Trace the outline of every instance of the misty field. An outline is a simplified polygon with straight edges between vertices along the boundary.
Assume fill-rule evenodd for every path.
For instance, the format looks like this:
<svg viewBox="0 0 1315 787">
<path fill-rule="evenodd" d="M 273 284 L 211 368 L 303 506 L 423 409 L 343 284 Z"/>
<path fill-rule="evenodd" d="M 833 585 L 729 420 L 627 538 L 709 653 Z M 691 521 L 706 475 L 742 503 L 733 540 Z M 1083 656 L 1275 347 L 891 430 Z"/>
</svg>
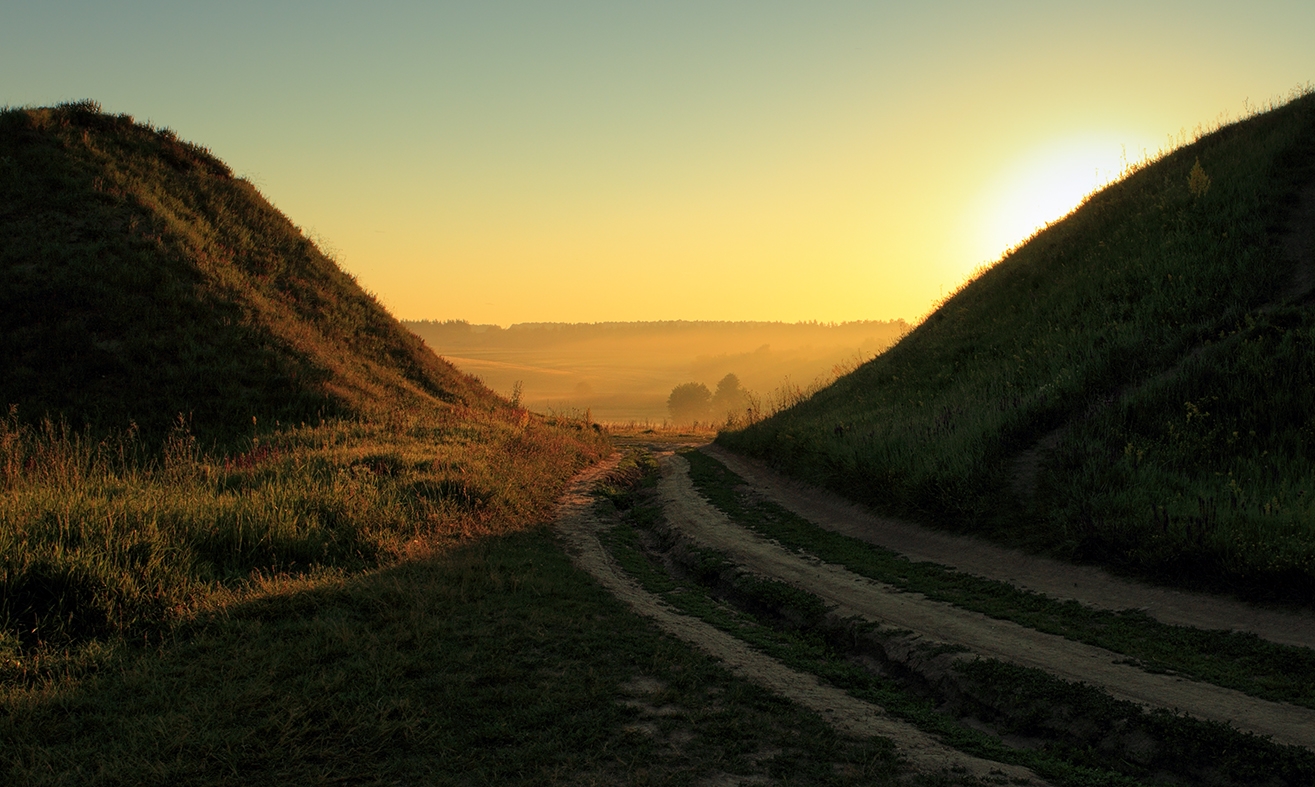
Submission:
<svg viewBox="0 0 1315 787">
<path fill-rule="evenodd" d="M 588 411 L 593 418 L 605 422 L 650 422 L 658 425 L 672 416 L 666 403 L 675 386 L 694 383 L 713 389 L 728 374 L 736 375 L 744 389 L 770 408 L 773 400 L 789 398 L 788 392 L 835 379 L 837 367 L 846 371 L 887 348 L 910 329 L 902 320 L 837 323 L 700 322 L 682 321 L 584 324 L 526 323 L 505 328 L 454 321 L 403 321 L 404 325 L 425 340 L 430 348 L 505 396 L 518 392 L 523 405 L 539 411 Z"/>
</svg>

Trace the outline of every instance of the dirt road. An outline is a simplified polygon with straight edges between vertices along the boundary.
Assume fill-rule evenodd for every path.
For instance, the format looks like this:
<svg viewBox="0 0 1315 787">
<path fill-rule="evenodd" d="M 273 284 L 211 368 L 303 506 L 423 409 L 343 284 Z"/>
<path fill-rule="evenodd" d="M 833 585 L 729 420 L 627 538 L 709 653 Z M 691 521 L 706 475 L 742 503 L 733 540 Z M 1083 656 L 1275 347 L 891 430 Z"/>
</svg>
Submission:
<svg viewBox="0 0 1315 787">
<path fill-rule="evenodd" d="M 1199 718 L 1231 724 L 1239 729 L 1273 737 L 1276 742 L 1315 749 L 1315 710 L 1265 701 L 1232 690 L 1167 675 L 1148 673 L 1125 663 L 1121 655 L 1037 631 L 892 588 L 833 565 L 788 551 L 736 524 L 698 494 L 688 476 L 688 462 L 675 455 L 664 457 L 658 491 L 668 523 L 696 541 L 727 555 L 734 562 L 754 572 L 790 583 L 841 607 L 841 614 L 854 614 L 879 623 L 910 630 L 932 642 L 964 646 L 974 654 L 1042 670 L 1066 680 L 1099 686 L 1114 697 L 1147 706 L 1178 710 Z M 915 559 L 944 561 L 944 553 L 924 548 Z M 780 499 L 791 499 L 776 486 L 761 490 Z M 744 463 L 726 462 L 738 474 Z"/>
<path fill-rule="evenodd" d="M 573 561 L 634 611 L 653 620 L 663 631 L 695 646 L 721 660 L 731 672 L 818 713 L 836 728 L 854 736 L 878 736 L 890 739 L 917 770 L 931 773 L 960 768 L 973 775 L 1003 774 L 1008 777 L 1029 779 L 1034 784 L 1044 783 L 1026 769 L 980 759 L 952 749 L 905 722 L 891 717 L 881 708 L 854 698 L 810 675 L 789 668 L 706 623 L 680 613 L 647 592 L 617 566 L 597 537 L 600 529 L 611 525 L 597 518 L 590 490 L 617 462 L 620 455 L 577 476 L 559 504 L 556 526 Z M 665 461 L 680 463 L 668 453 Z"/>
<path fill-rule="evenodd" d="M 702 449 L 745 480 L 757 493 L 817 525 L 897 552 L 914 561 L 929 561 L 1063 600 L 1074 600 L 1091 607 L 1110 610 L 1140 609 L 1163 623 L 1209 629 L 1249 632 L 1276 643 L 1315 648 L 1315 614 L 1263 608 L 1226 598 L 1145 585 L 1117 577 L 1095 567 L 1074 565 L 1009 549 L 975 538 L 951 534 L 892 518 L 879 516 L 834 494 L 801 484 L 760 464 L 710 444 Z"/>
</svg>

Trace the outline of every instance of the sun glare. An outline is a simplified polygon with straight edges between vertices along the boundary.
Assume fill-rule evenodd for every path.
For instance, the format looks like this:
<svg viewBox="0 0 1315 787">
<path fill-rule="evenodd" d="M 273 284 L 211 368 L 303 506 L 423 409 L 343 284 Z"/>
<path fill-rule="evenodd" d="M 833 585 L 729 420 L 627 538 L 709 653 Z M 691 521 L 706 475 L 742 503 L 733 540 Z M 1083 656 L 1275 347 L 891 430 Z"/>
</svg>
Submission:
<svg viewBox="0 0 1315 787">
<path fill-rule="evenodd" d="M 1030 151 L 1001 168 L 1000 173 L 983 191 L 978 208 L 981 261 L 996 260 L 1005 251 L 1017 245 L 1048 224 L 1067 215 L 1089 195 L 1119 177 L 1128 161 L 1140 159 L 1140 149 L 1135 153 L 1113 136 L 1082 136 L 1059 140 Z"/>
</svg>

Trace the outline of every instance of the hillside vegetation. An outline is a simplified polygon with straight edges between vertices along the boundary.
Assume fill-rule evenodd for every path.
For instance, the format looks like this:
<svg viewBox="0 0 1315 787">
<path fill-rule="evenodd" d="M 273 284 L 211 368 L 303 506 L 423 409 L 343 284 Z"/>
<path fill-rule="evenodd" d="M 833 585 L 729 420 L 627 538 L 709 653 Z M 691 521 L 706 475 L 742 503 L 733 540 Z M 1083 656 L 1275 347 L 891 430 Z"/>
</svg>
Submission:
<svg viewBox="0 0 1315 787">
<path fill-rule="evenodd" d="M 124 116 L 103 115 L 93 101 L 48 108 L 0 110 L 0 323 L 0 403 L 18 406 L 18 417 L 32 423 L 47 415 L 68 418 L 72 425 L 114 430 L 134 423 L 158 440 L 182 413 L 200 436 L 219 439 L 251 433 L 252 422 L 315 423 L 322 417 L 376 413 L 384 409 L 452 402 L 487 408 L 496 407 L 493 395 L 426 348 L 250 185 L 203 148 Z"/>
<path fill-rule="evenodd" d="M 585 424 L 545 420 L 505 401 L 428 350 L 253 188 L 205 150 L 126 117 L 105 115 L 93 102 L 0 111 L 0 402 L 9 410 L 0 420 L 0 679 L 31 680 L 95 643 L 161 635 L 199 610 L 249 596 L 279 576 L 336 577 L 432 553 L 464 538 L 518 530 L 545 520 L 566 478 L 607 451 L 607 437 Z"/>
<path fill-rule="evenodd" d="M 1311 603 L 1315 589 L 1315 265 L 1311 257 L 1315 171 L 1315 96 L 1304 94 L 1279 107 L 1210 133 L 1102 190 L 957 292 L 896 346 L 795 407 L 740 431 L 723 433 L 718 441 L 879 509 L 1046 550 L 1074 560 L 1094 560 L 1166 582 Z"/>
</svg>

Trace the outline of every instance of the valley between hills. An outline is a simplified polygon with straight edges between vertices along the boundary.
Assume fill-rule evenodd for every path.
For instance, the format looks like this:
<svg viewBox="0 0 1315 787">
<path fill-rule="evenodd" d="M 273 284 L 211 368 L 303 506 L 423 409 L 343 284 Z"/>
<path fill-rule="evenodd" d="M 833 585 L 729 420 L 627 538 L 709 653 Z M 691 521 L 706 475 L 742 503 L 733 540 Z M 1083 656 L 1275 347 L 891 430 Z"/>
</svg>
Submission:
<svg viewBox="0 0 1315 787">
<path fill-rule="evenodd" d="M 589 407 L 542 407 L 436 355 L 426 329 L 485 343 L 468 324 L 402 325 L 261 195 L 203 147 L 89 102 L 0 111 L 0 393 L 9 409 L 0 426 L 0 771 L 9 784 L 795 784 L 1308 785 L 1315 773 L 1315 96 L 1300 94 L 1133 170 L 952 294 L 921 324 L 863 323 L 832 348 L 858 346 L 861 357 L 834 377 L 711 430 L 640 423 L 607 427 Z M 642 340 L 671 349 L 666 374 L 723 376 L 744 347 L 694 358 L 659 335 Z M 645 380 L 644 408 L 684 378 Z M 649 330 L 627 325 L 569 329 L 596 344 L 599 333 Z"/>
</svg>

